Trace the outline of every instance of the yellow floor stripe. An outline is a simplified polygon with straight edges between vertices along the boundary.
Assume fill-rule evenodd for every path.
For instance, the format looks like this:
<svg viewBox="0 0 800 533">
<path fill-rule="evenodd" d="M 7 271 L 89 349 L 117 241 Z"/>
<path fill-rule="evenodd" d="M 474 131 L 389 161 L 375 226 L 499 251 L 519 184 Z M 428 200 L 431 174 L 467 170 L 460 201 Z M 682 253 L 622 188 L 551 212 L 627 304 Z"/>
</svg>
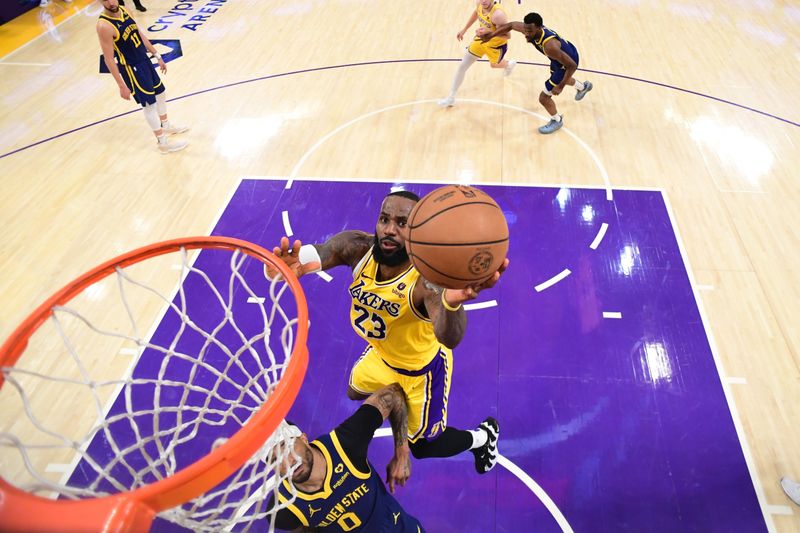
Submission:
<svg viewBox="0 0 800 533">
<path fill-rule="evenodd" d="M 37 7 L 0 26 L 0 59 L 43 34 L 48 32 L 52 27 L 57 25 L 77 14 L 88 5 L 92 4 L 95 0 L 75 0 L 71 3 L 67 3 L 60 0 L 52 0 L 49 5 L 43 8 Z"/>
</svg>

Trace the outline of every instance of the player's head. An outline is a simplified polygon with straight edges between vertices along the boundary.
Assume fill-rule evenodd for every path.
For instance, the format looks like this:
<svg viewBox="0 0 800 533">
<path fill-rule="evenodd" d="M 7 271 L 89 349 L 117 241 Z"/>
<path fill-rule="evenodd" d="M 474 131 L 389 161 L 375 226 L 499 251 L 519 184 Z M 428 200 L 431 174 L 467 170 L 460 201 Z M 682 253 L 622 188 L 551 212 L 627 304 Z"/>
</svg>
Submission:
<svg viewBox="0 0 800 533">
<path fill-rule="evenodd" d="M 393 192 L 386 196 L 381 206 L 381 210 L 376 226 L 373 247 L 373 256 L 378 263 L 388 266 L 397 266 L 407 263 L 409 259 L 405 246 L 406 224 L 410 213 L 414 206 L 419 200 L 419 196 L 412 192 L 403 190 Z"/>
<path fill-rule="evenodd" d="M 543 25 L 543 20 L 540 14 L 533 12 L 526 14 L 523 20 L 525 24 L 533 25 L 538 28 L 541 28 Z"/>
<path fill-rule="evenodd" d="M 495 0 L 481 0 L 481 6 L 485 9 L 489 9 L 494 4 Z"/>
<path fill-rule="evenodd" d="M 102 0 L 102 4 L 105 9 L 113 13 L 114 13 L 118 12 L 119 8 L 119 4 L 118 0 Z"/>
<path fill-rule="evenodd" d="M 271 454 L 277 453 L 283 457 L 281 463 L 278 468 L 281 476 L 284 476 L 296 465 L 291 479 L 294 484 L 303 483 L 308 480 L 311 474 L 314 462 L 314 457 L 306 436 L 297 426 L 290 422 L 284 421 L 275 433 L 281 432 L 272 448 Z M 293 451 L 287 451 L 282 448 L 293 437 Z M 274 461 L 272 454 L 268 460 Z"/>
</svg>

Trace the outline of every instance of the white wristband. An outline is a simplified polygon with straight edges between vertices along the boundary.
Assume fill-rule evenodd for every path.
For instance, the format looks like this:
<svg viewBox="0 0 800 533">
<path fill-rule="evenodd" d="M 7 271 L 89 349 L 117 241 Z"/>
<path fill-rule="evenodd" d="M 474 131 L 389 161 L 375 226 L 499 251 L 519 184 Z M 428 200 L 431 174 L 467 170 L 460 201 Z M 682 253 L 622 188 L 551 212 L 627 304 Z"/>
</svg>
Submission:
<svg viewBox="0 0 800 533">
<path fill-rule="evenodd" d="M 320 266 L 312 271 L 310 272 L 316 272 L 321 270 L 321 262 L 321 258 L 317 250 L 314 245 L 309 244 L 305 245 L 302 245 L 299 251 L 298 258 L 301 264 L 305 265 L 312 262 L 316 262 L 320 264 Z"/>
<path fill-rule="evenodd" d="M 299 262 L 304 265 L 311 262 L 316 262 L 320 264 L 320 267 L 308 272 L 316 272 L 321 271 L 321 259 L 317 250 L 313 245 L 302 245 L 299 251 L 298 256 Z M 271 281 L 274 279 L 268 274 L 268 266 L 265 262 L 263 270 L 264 276 Z"/>
</svg>

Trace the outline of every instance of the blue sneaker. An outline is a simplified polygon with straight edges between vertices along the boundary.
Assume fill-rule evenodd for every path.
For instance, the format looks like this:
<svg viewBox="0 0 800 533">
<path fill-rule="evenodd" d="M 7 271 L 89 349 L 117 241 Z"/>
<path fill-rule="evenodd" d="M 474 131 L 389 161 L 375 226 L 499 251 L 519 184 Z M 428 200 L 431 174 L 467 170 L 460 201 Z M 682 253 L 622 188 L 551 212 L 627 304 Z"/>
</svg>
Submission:
<svg viewBox="0 0 800 533">
<path fill-rule="evenodd" d="M 563 126 L 563 118 L 560 120 L 556 120 L 552 119 L 545 125 L 539 128 L 538 127 L 538 131 L 543 134 L 549 134 L 553 133 L 559 129 Z"/>
<path fill-rule="evenodd" d="M 582 100 L 587 93 L 592 90 L 593 86 L 591 82 L 587 81 L 585 82 L 584 83 L 584 89 L 577 92 L 575 96 L 575 100 L 578 101 Z"/>
</svg>

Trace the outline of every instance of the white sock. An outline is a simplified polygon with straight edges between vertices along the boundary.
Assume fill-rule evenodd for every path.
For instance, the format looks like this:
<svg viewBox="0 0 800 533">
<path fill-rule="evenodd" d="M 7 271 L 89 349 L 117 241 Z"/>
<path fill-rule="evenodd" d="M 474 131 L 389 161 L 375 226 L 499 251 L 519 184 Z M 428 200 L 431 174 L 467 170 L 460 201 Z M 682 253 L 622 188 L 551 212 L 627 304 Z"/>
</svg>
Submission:
<svg viewBox="0 0 800 533">
<path fill-rule="evenodd" d="M 145 116 L 147 122 L 153 131 L 161 130 L 161 126 L 156 106 L 152 105 L 147 105 L 143 107 L 143 112 Z"/>
<path fill-rule="evenodd" d="M 166 115 L 167 113 L 165 92 L 161 91 L 163 92 L 156 94 L 156 106 L 159 115 Z"/>
<path fill-rule="evenodd" d="M 464 79 L 466 72 L 478 59 L 470 53 L 466 52 L 460 63 L 452 84 L 451 91 L 449 96 L 454 98 Z"/>
<path fill-rule="evenodd" d="M 559 122 L 563 119 L 562 118 L 560 114 L 555 114 L 550 117 L 551 119 Z"/>
<path fill-rule="evenodd" d="M 582 91 L 585 87 L 584 88 L 584 83 L 577 80 L 575 80 L 575 82 L 574 87 L 575 87 L 577 91 Z"/>
<path fill-rule="evenodd" d="M 486 444 L 488 440 L 488 435 L 486 431 L 481 429 L 477 430 L 466 430 L 473 436 L 473 441 L 472 445 L 469 449 L 475 449 L 480 447 Z"/>
</svg>

